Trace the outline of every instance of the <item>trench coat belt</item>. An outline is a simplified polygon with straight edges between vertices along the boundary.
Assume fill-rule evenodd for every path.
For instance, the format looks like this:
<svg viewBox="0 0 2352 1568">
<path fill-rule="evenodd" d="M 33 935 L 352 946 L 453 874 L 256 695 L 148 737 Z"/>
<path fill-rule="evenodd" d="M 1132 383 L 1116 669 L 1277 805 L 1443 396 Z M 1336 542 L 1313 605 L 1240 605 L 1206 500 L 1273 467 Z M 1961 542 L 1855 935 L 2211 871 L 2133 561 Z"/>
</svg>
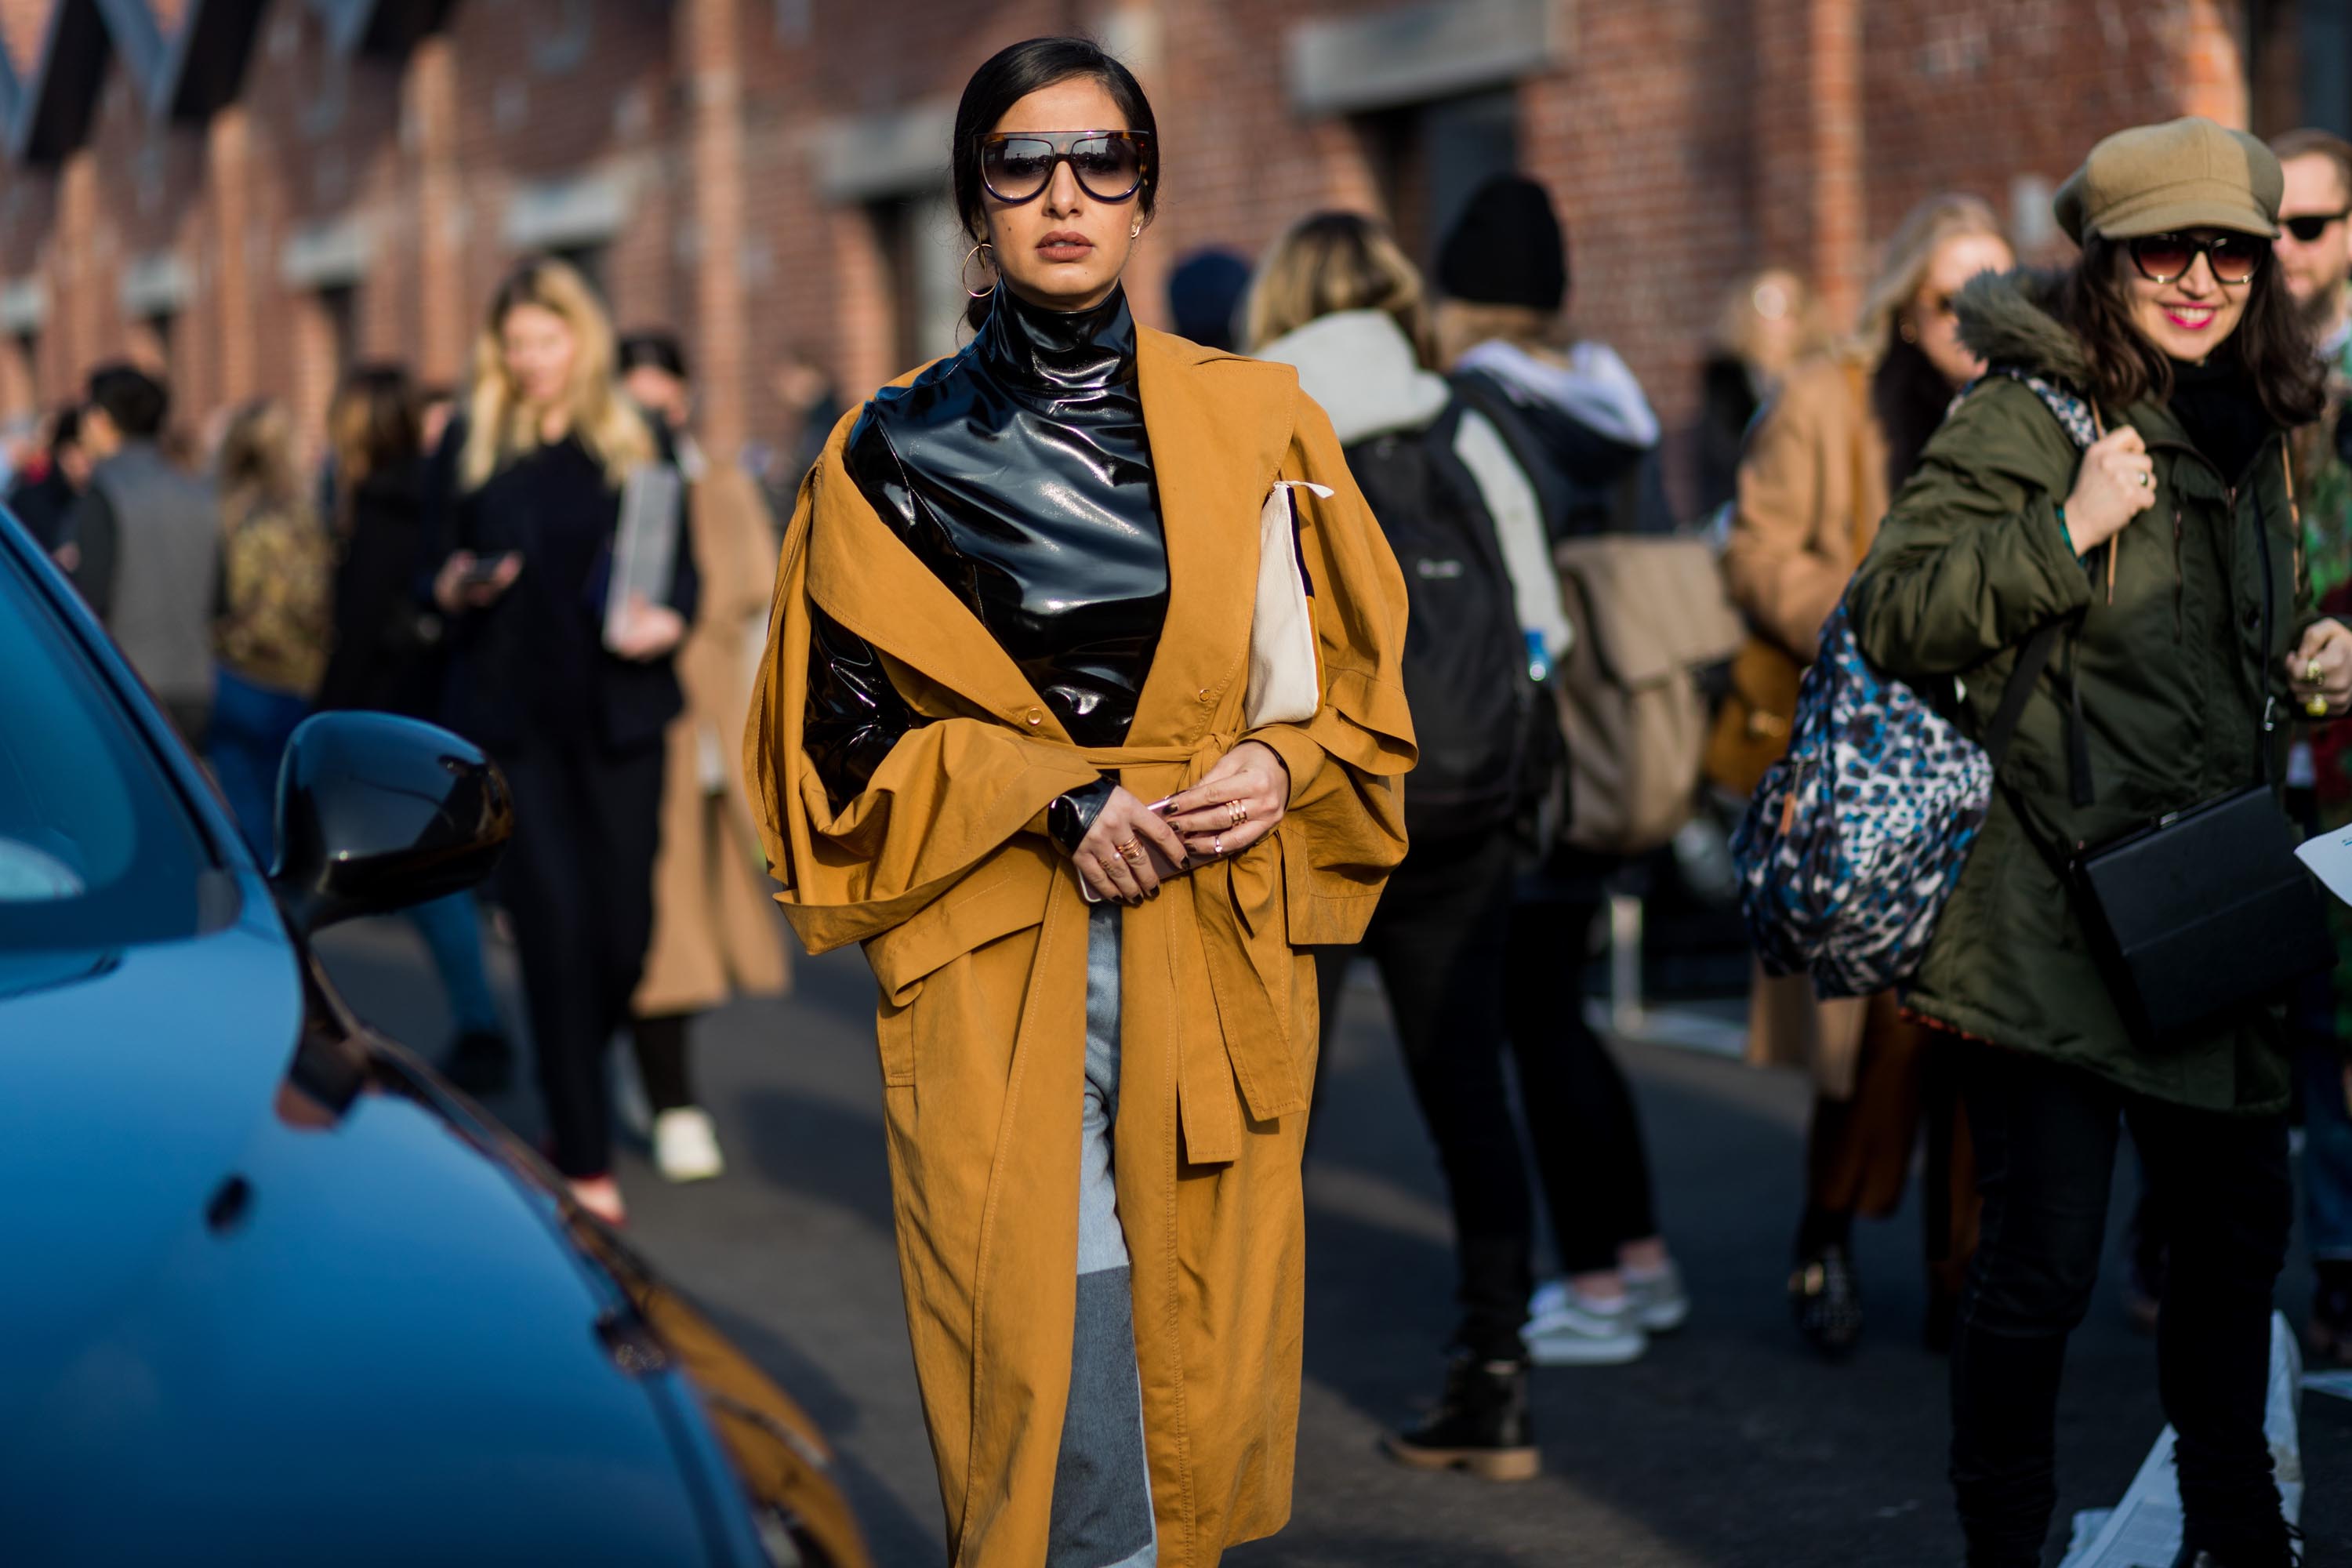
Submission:
<svg viewBox="0 0 2352 1568">
<path fill-rule="evenodd" d="M 1293 1047 L 1291 1022 L 1293 958 L 1283 906 L 1284 851 L 1279 828 L 1237 854 L 1207 863 L 1164 885 L 1164 897 L 1125 912 L 1129 944 L 1164 956 L 1173 989 L 1169 1012 L 1177 1037 L 1179 1105 L 1187 1161 L 1196 1163 L 1230 1163 L 1241 1154 L 1241 1105 L 1258 1121 L 1306 1111 L 1309 1094 Z M 1196 784 L 1242 737 L 1216 731 L 1189 745 L 1085 748 L 1080 752 L 1090 765 L 1117 774 L 1124 788 L 1152 802 Z"/>
</svg>

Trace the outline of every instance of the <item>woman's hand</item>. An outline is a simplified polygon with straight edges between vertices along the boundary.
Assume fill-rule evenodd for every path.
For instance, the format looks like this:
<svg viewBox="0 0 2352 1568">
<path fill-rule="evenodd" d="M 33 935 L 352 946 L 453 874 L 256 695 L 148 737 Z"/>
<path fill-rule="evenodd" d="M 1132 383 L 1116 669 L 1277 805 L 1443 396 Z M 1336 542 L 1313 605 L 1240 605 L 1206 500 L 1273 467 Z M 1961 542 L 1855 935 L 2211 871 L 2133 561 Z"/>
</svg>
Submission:
<svg viewBox="0 0 2352 1568">
<path fill-rule="evenodd" d="M 2139 514 L 2155 505 L 2153 461 L 2138 431 L 2127 426 L 2114 430 L 2085 450 L 2072 493 L 2063 503 L 2065 527 L 2074 552 L 2081 557 L 2116 535 Z"/>
<path fill-rule="evenodd" d="M 655 659 L 671 653 L 682 641 L 687 628 L 683 617 L 668 606 L 652 603 L 645 595 L 630 594 L 616 625 L 608 637 L 607 647 L 621 658 L 642 662 Z"/>
<path fill-rule="evenodd" d="M 1183 837 L 1186 848 L 1196 862 L 1237 854 L 1274 831 L 1285 814 L 1289 788 L 1287 770 L 1273 749 L 1259 742 L 1244 741 L 1229 752 L 1198 784 L 1171 798 L 1165 817 Z"/>
<path fill-rule="evenodd" d="M 486 608 L 496 602 L 519 576 L 522 569 L 521 554 L 511 552 L 499 558 L 486 575 L 482 570 L 480 559 L 470 552 L 461 550 L 452 553 L 436 574 L 433 587 L 433 598 L 445 616 L 455 616 L 466 611 Z"/>
<path fill-rule="evenodd" d="M 1131 905 L 1155 895 L 1161 881 L 1188 867 L 1184 846 L 1175 831 L 1125 787 L 1115 787 L 1072 857 L 1082 883 L 1099 900 L 1113 900 Z"/>
<path fill-rule="evenodd" d="M 2318 621 L 2306 630 L 2296 650 L 2286 659 L 2292 690 L 2308 717 L 2342 716 L 2352 705 L 2352 629 L 2332 618 Z M 2310 704 L 2315 696 L 2325 701 L 2324 710 L 2315 711 Z"/>
</svg>

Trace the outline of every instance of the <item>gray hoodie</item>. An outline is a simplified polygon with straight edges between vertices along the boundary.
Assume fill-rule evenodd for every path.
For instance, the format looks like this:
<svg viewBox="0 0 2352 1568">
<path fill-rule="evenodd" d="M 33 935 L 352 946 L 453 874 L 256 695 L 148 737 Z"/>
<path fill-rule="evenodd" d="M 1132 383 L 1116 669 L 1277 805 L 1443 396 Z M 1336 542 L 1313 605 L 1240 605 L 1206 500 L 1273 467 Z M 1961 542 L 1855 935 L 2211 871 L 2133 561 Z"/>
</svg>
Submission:
<svg viewBox="0 0 2352 1568">
<path fill-rule="evenodd" d="M 1444 379 L 1422 367 L 1406 335 L 1385 311 L 1364 310 L 1328 314 L 1264 346 L 1256 357 L 1296 366 L 1303 390 L 1327 412 L 1343 447 L 1385 434 L 1423 429 L 1438 417 L 1454 395 Z M 1464 412 L 1454 450 L 1471 473 L 1493 520 L 1522 628 L 1539 632 L 1554 663 L 1566 655 L 1571 636 L 1536 494 L 1492 423 L 1475 411 Z"/>
</svg>

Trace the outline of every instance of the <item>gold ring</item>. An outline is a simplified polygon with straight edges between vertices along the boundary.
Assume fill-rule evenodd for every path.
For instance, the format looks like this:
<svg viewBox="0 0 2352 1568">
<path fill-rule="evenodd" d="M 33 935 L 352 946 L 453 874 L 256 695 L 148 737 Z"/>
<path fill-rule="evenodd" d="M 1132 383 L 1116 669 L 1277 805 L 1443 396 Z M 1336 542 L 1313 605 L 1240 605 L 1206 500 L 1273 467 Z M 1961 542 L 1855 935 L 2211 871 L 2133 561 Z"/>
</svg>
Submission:
<svg viewBox="0 0 2352 1568">
<path fill-rule="evenodd" d="M 1229 817 L 1229 827 L 1237 827 L 1248 819 L 1249 813 L 1247 805 L 1240 800 L 1234 800 L 1225 803 Z"/>
<path fill-rule="evenodd" d="M 1097 856 L 1097 861 L 1108 878 L 1120 869 L 1119 862 L 1109 857 Z"/>
<path fill-rule="evenodd" d="M 1137 839 L 1130 838 L 1115 846 L 1115 850 L 1121 858 L 1131 863 L 1139 862 L 1142 854 Z"/>
<path fill-rule="evenodd" d="M 2306 684 L 2318 685 L 2324 678 L 2324 670 L 2321 661 L 2315 658 L 2309 660 L 2307 664 L 2305 678 Z"/>
<path fill-rule="evenodd" d="M 2328 700 L 2322 694 L 2315 693 L 2305 700 L 2305 710 L 2309 717 L 2321 718 L 2326 717 L 2329 711 Z"/>
</svg>

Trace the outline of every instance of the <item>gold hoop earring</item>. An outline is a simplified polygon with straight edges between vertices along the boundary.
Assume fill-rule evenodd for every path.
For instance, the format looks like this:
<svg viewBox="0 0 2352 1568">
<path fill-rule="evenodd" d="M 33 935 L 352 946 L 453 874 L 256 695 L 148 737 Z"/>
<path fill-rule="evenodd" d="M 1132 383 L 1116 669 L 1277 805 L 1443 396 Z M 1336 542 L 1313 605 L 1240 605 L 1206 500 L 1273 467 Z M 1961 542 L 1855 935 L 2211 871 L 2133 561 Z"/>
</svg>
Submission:
<svg viewBox="0 0 2352 1568">
<path fill-rule="evenodd" d="M 982 251 L 989 251 L 992 259 L 992 247 L 989 242 L 983 241 L 975 245 L 963 259 L 959 270 L 959 284 L 971 300 L 986 299 L 993 293 L 998 284 L 992 280 L 986 289 L 975 290 L 963 281 L 963 276 L 968 270 L 971 261 Z"/>
</svg>

